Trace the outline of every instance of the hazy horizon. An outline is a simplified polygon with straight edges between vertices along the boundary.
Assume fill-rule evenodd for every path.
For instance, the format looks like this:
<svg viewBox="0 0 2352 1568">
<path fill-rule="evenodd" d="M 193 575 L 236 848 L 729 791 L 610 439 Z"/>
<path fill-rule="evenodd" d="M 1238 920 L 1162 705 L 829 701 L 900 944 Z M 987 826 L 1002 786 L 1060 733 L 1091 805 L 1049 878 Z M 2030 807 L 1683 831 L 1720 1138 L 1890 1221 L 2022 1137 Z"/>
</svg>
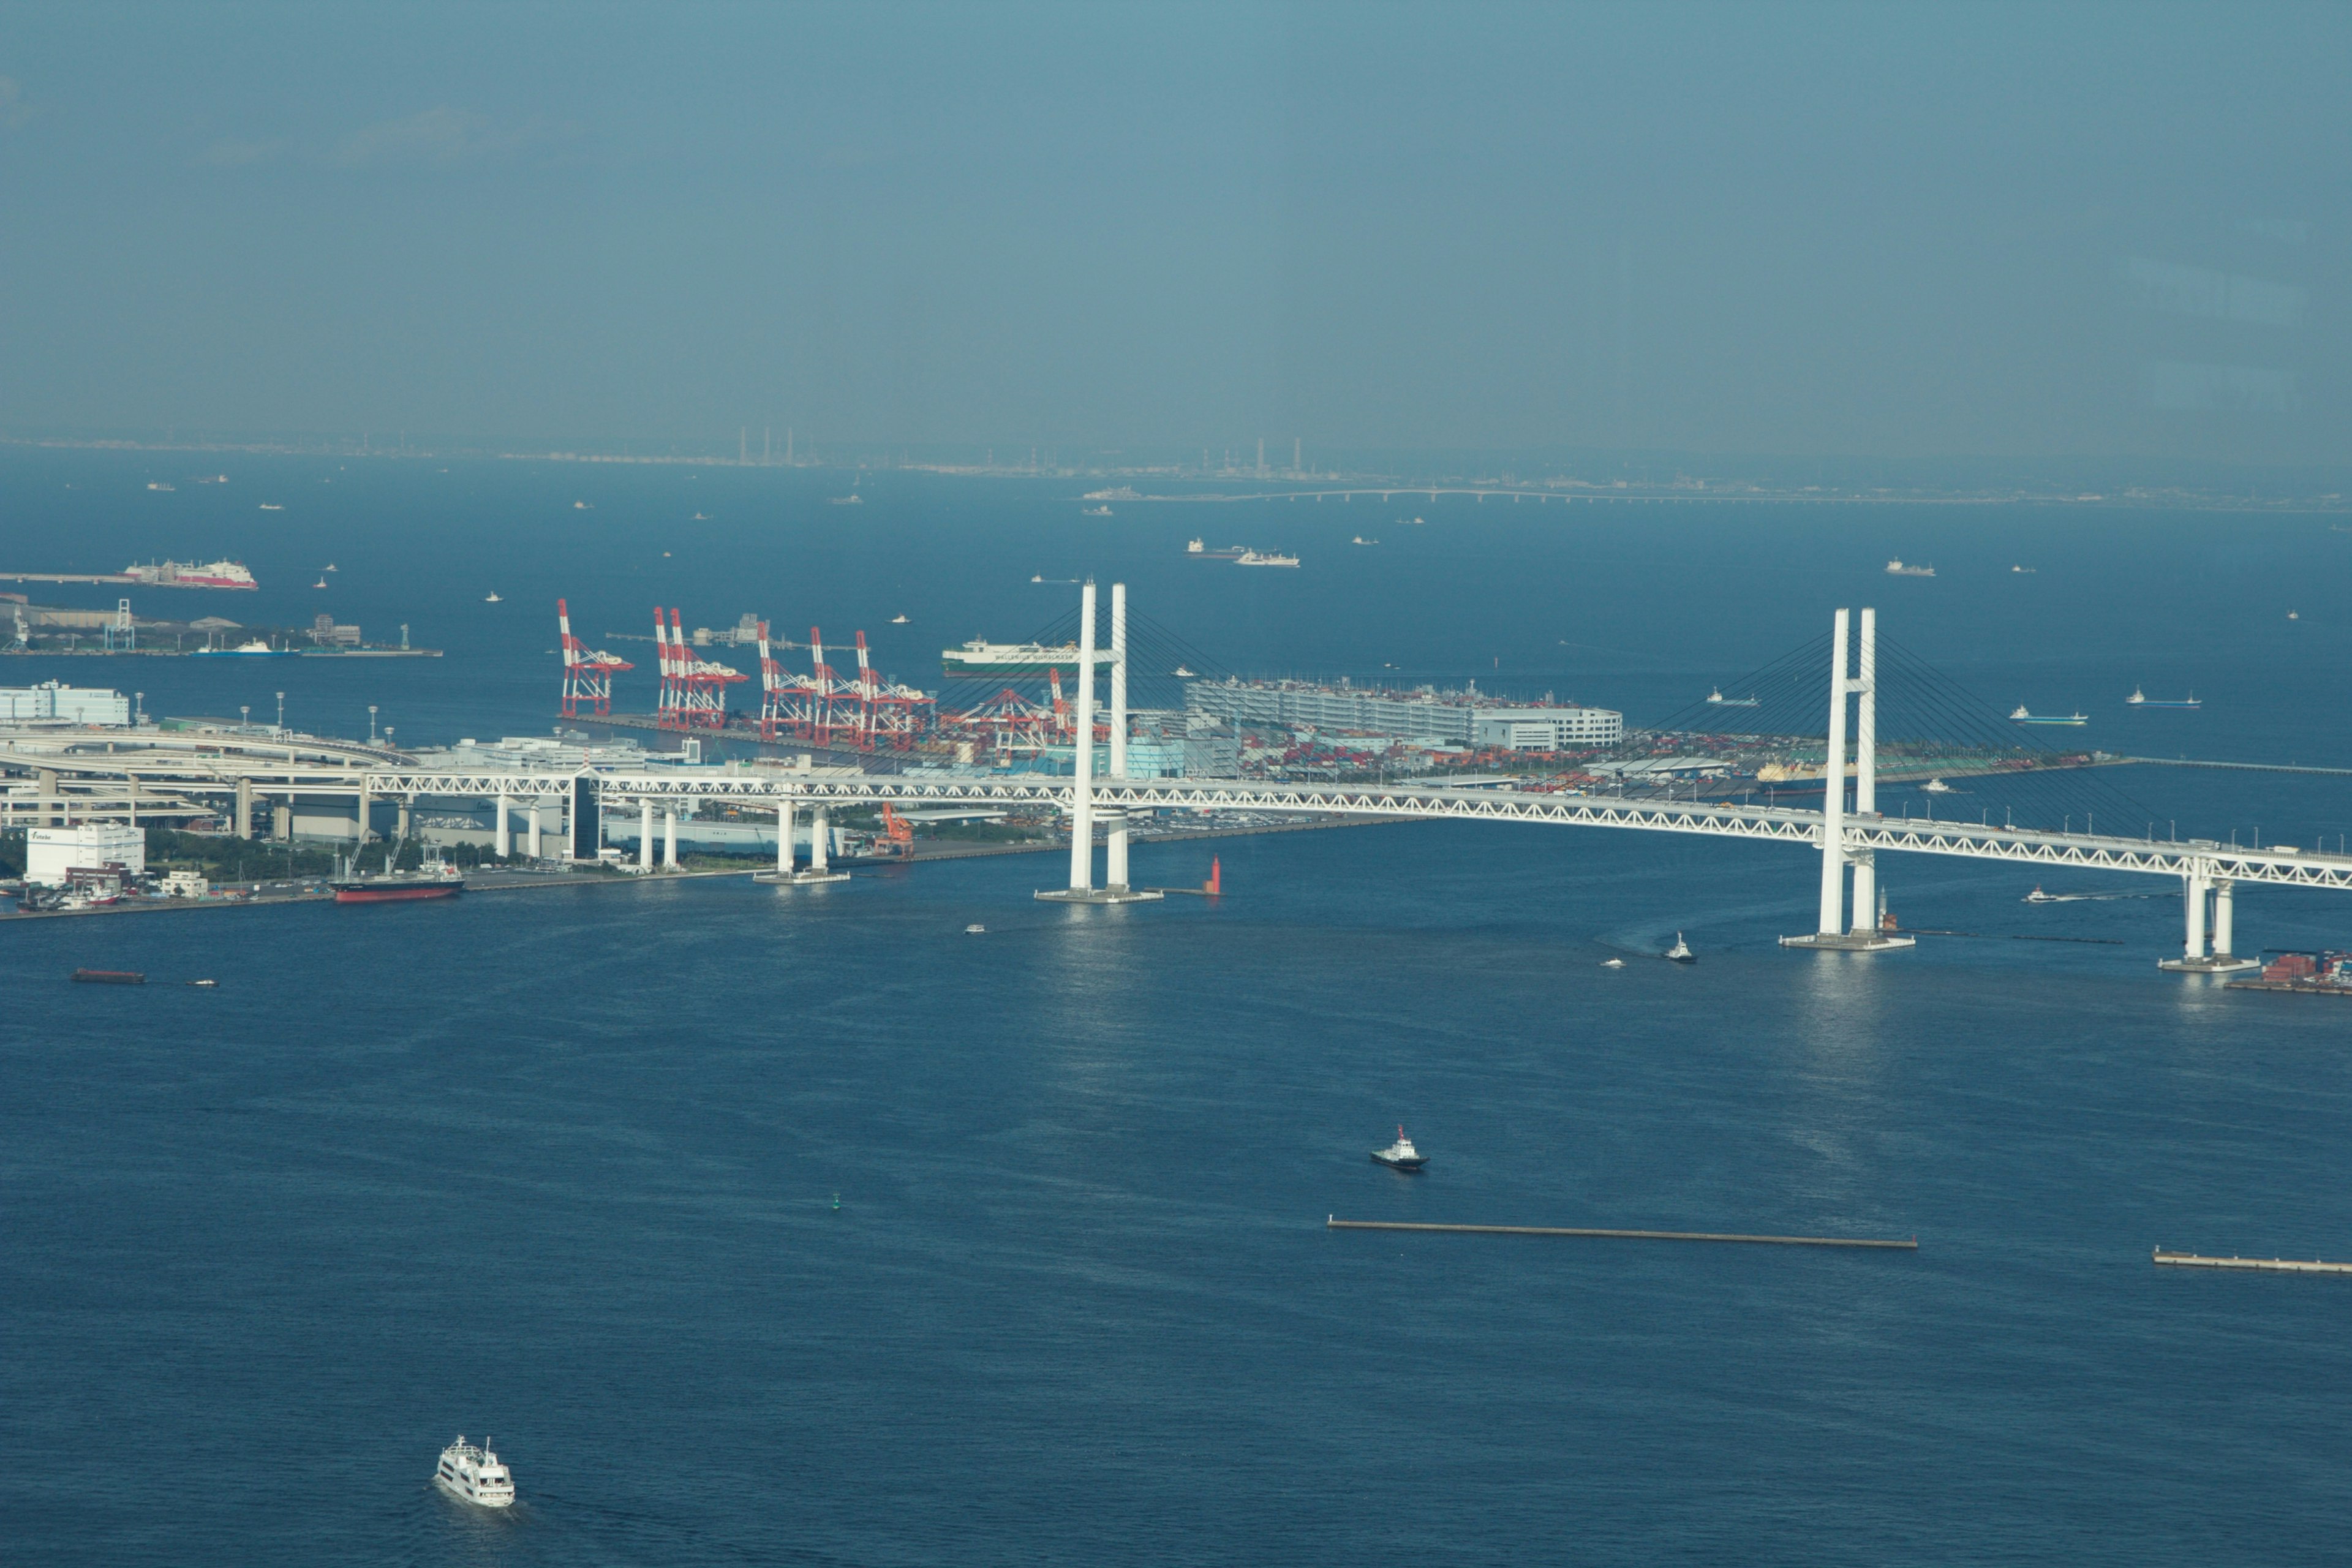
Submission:
<svg viewBox="0 0 2352 1568">
<path fill-rule="evenodd" d="M 2284 6 L 1435 8 L 1281 5 L 1124 8 L 229 6 L 185 10 L 2 5 L 0 153 L 17 220 L 1 244 L 8 434 L 434 432 L 456 441 L 609 440 L 713 450 L 740 429 L 846 449 L 1241 451 L 1264 435 L 1274 466 L 1389 452 L 1911 463 L 2326 469 L 2342 462 L 2346 144 L 2330 74 L 2352 32 L 2339 9 Z"/>
</svg>

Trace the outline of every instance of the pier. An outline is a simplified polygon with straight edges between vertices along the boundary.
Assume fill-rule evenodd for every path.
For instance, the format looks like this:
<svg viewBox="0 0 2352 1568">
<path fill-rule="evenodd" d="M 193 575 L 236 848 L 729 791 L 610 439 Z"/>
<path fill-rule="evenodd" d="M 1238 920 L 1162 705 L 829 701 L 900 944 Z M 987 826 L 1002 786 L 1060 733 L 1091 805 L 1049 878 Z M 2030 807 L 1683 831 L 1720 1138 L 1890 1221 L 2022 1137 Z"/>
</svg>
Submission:
<svg viewBox="0 0 2352 1568">
<path fill-rule="evenodd" d="M 2225 1258 L 2165 1251 L 2159 1247 L 2152 1250 L 2152 1262 L 2158 1266 L 2325 1274 L 2352 1274 L 2352 1262 L 2307 1261 L 2276 1258 L 2247 1258 L 2235 1256 Z"/>
<path fill-rule="evenodd" d="M 1654 1230 L 1523 1226 L 1444 1223 L 1347 1221 L 1327 1216 L 1327 1229 L 1651 1240 L 1917 1251 L 1917 1240 L 1828 1237 L 1726 1233 L 1696 1233 Z"/>
</svg>

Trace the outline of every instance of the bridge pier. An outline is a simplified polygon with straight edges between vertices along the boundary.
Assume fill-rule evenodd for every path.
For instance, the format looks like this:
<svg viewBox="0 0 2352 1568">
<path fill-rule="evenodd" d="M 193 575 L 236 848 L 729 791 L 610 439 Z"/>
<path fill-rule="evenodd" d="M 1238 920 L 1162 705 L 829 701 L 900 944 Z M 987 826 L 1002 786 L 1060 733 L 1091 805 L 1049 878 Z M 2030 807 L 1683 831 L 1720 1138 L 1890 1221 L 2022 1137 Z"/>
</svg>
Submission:
<svg viewBox="0 0 2352 1568">
<path fill-rule="evenodd" d="M 641 800 L 638 852 L 638 864 L 640 872 L 650 872 L 654 866 L 655 842 L 654 805 L 650 796 Z"/>
<path fill-rule="evenodd" d="M 813 812 L 811 861 L 806 870 L 795 870 L 795 852 L 793 840 L 795 829 L 796 802 L 786 796 L 777 806 L 779 839 L 776 869 L 755 873 L 752 880 L 762 883 L 798 886 L 849 880 L 849 873 L 828 870 L 830 828 L 825 809 L 821 805 Z"/>
<path fill-rule="evenodd" d="M 542 859 L 542 839 L 541 809 L 543 803 L 540 797 L 535 796 L 530 801 L 527 839 L 528 857 L 535 863 Z M 362 823 L 362 838 L 364 838 L 364 823 Z"/>
<path fill-rule="evenodd" d="M 2260 967 L 2259 959 L 2236 957 L 2231 951 L 2234 936 L 2233 882 L 2200 868 L 2184 876 L 2185 942 L 2183 957 L 2159 961 L 2158 967 L 2167 971 L 2204 973 L 2227 973 Z M 2208 952 L 2208 900 L 2211 900 L 2211 949 Z"/>
<path fill-rule="evenodd" d="M 678 816 L 676 806 L 669 806 L 664 812 L 664 868 L 675 870 L 678 868 L 677 847 L 677 830 Z"/>
<path fill-rule="evenodd" d="M 497 858 L 502 861 L 509 858 L 511 851 L 511 836 L 509 796 L 502 790 L 496 798 L 494 847 Z"/>
<path fill-rule="evenodd" d="M 1127 828 L 1124 810 L 1106 810 L 1101 814 L 1110 830 L 1108 886 L 1099 891 L 1093 887 L 1093 831 L 1096 816 L 1093 789 L 1097 586 L 1090 579 L 1082 587 L 1077 711 L 1074 750 L 1071 865 L 1068 889 L 1036 891 L 1036 900 L 1080 903 L 1120 903 L 1160 899 L 1160 892 L 1137 891 L 1127 886 Z M 1113 584 L 1112 709 L 1109 767 L 1113 777 L 1123 777 L 1126 764 L 1125 584 Z"/>
<path fill-rule="evenodd" d="M 1854 816 L 1864 822 L 1876 822 L 1874 764 L 1874 608 L 1862 609 L 1859 673 L 1848 678 L 1849 611 L 1842 607 L 1834 612 L 1827 746 L 1825 751 L 1821 840 L 1822 858 L 1818 929 L 1811 934 L 1780 938 L 1782 946 L 1870 952 L 1916 946 L 1916 938 L 1881 932 L 1876 926 L 1874 851 L 1849 849 L 1845 844 L 1847 710 L 1849 697 L 1859 696 L 1855 768 L 1856 792 Z M 1850 927 L 1846 917 L 1846 872 L 1853 867 L 1853 914 Z"/>
</svg>

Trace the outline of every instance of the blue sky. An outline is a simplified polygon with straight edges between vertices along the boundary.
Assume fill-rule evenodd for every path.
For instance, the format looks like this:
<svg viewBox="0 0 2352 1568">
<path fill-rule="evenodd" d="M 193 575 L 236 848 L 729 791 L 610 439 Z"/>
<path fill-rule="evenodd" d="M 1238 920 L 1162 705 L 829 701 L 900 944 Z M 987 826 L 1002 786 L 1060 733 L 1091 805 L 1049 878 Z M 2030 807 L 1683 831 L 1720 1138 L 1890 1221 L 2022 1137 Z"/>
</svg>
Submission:
<svg viewBox="0 0 2352 1568">
<path fill-rule="evenodd" d="M 1798 455 L 2149 455 L 2266 464 L 2337 462 L 2345 423 L 2347 124 L 2337 68 L 2352 53 L 2352 11 L 2281 5 L 0 5 L 1 426 L 13 431 L 414 431 L 441 437 L 709 440 L 748 423 L 840 441 L 1167 450 L 1303 437 L 1312 448 L 1549 447 Z"/>
</svg>

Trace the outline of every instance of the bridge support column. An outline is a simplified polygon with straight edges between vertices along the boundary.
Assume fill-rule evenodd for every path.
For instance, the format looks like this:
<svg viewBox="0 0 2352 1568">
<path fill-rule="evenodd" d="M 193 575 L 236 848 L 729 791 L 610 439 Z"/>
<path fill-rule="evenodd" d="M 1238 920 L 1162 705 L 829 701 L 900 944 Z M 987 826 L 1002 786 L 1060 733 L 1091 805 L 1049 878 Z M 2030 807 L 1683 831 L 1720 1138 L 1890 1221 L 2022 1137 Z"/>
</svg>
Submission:
<svg viewBox="0 0 2352 1568">
<path fill-rule="evenodd" d="M 1105 812 L 1112 835 L 1110 885 L 1098 892 L 1092 885 L 1094 819 L 1093 785 L 1097 589 L 1091 579 L 1082 588 L 1077 715 L 1072 801 L 1071 872 L 1067 890 L 1040 890 L 1034 897 L 1047 900 L 1090 903 L 1113 903 L 1160 899 L 1160 893 L 1137 893 L 1127 886 L 1125 812 Z M 1125 769 L 1125 585 L 1113 584 L 1111 774 L 1118 777 Z"/>
<path fill-rule="evenodd" d="M 653 803 L 650 798 L 641 800 L 638 850 L 639 870 L 649 872 L 655 865 L 655 826 Z"/>
<path fill-rule="evenodd" d="M 2235 957 L 2231 951 L 2234 938 L 2231 880 L 2214 877 L 2201 867 L 2184 875 L 2185 951 L 2180 958 L 2159 961 L 2159 968 L 2172 971 L 2205 973 L 2224 973 L 2260 967 L 2259 959 Z M 2211 901 L 2212 949 L 2207 947 L 2209 898 Z"/>
<path fill-rule="evenodd" d="M 788 797 L 777 805 L 779 840 L 775 870 L 754 873 L 754 881 L 792 885 L 804 885 L 848 880 L 847 872 L 833 872 L 828 868 L 831 830 L 825 807 L 818 806 L 813 812 L 810 862 L 805 869 L 795 869 L 795 848 L 793 843 L 798 803 Z"/>
<path fill-rule="evenodd" d="M 543 802 L 540 797 L 533 797 L 530 803 L 527 835 L 527 849 L 530 859 L 535 863 L 542 859 L 542 831 L 541 816 Z"/>
<path fill-rule="evenodd" d="M 664 868 L 670 869 L 678 868 L 677 847 L 677 810 L 674 805 L 666 808 L 664 815 Z"/>
<path fill-rule="evenodd" d="M 404 843 L 413 836 L 413 798 L 403 797 L 397 804 L 396 835 L 399 841 Z"/>
<path fill-rule="evenodd" d="M 363 774 L 359 784 L 357 819 L 357 843 L 363 847 L 371 837 L 372 796 L 367 780 Z"/>
<path fill-rule="evenodd" d="M 250 778 L 241 776 L 236 779 L 234 830 L 237 837 L 249 840 L 252 837 L 252 817 L 253 797 Z M 41 775 L 43 794 L 55 795 L 54 775 Z"/>
<path fill-rule="evenodd" d="M 1870 851 L 1849 852 L 1845 847 L 1847 722 L 1848 698 L 1860 693 L 1862 707 L 1857 733 L 1855 816 L 1864 822 L 1874 821 L 1874 610 L 1862 611 L 1862 676 L 1853 679 L 1846 675 L 1851 612 L 1840 608 L 1834 615 L 1821 840 L 1822 856 L 1818 924 L 1813 934 L 1781 938 L 1781 945 L 1874 952 L 1916 945 L 1916 939 L 1876 931 L 1874 867 Z M 1854 868 L 1852 928 L 1846 920 L 1846 870 L 1850 858 Z"/>
<path fill-rule="evenodd" d="M 509 814 L 509 797 L 502 791 L 497 797 L 496 805 L 494 847 L 497 857 L 502 861 L 511 855 L 511 834 Z"/>
</svg>

